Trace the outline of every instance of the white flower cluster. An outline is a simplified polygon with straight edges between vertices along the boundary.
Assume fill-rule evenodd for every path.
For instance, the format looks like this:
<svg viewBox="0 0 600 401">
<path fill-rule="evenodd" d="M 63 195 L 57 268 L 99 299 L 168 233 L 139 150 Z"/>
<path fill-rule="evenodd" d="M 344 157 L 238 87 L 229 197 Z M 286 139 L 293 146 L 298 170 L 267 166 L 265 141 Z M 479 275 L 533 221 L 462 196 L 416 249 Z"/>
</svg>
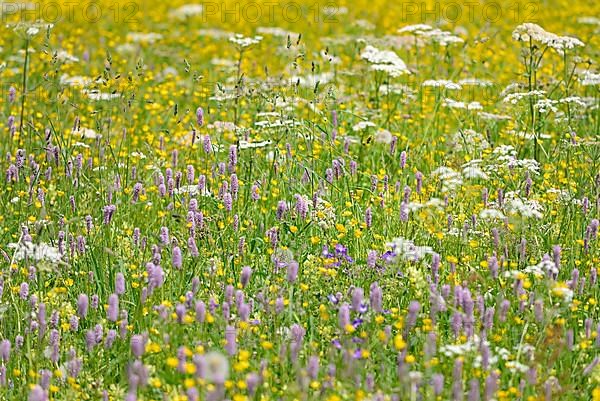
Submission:
<svg viewBox="0 0 600 401">
<path fill-rule="evenodd" d="M 132 42 L 137 43 L 145 43 L 152 44 L 162 39 L 163 39 L 163 34 L 151 32 L 147 33 L 135 32 L 131 32 L 127 34 L 127 39 Z"/>
<path fill-rule="evenodd" d="M 240 150 L 251 149 L 260 148 L 268 146 L 272 144 L 272 140 L 268 140 L 257 142 L 249 142 L 244 140 L 240 140 L 239 143 L 239 148 Z"/>
<path fill-rule="evenodd" d="M 555 100 L 546 98 L 538 99 L 533 107 L 541 113 L 544 114 L 551 112 L 555 113 L 558 111 L 557 104 L 569 104 L 582 107 L 587 107 L 587 105 L 580 96 L 571 96 Z"/>
<path fill-rule="evenodd" d="M 360 121 L 352 127 L 352 129 L 355 133 L 356 132 L 362 131 L 370 127 L 376 127 L 376 124 L 370 121 Z"/>
<path fill-rule="evenodd" d="M 89 128 L 81 127 L 80 126 L 77 130 L 73 131 L 73 134 L 76 135 L 81 136 L 81 138 L 91 139 L 95 139 L 100 138 L 103 136 L 94 130 Z"/>
<path fill-rule="evenodd" d="M 263 37 L 259 35 L 257 35 L 253 37 L 247 37 L 241 34 L 235 34 L 229 38 L 229 41 L 234 44 L 243 49 L 247 48 L 251 46 L 259 43 L 262 41 Z"/>
<path fill-rule="evenodd" d="M 555 269 L 554 263 L 549 260 L 541 262 L 537 265 L 528 266 L 521 270 L 510 270 L 503 273 L 504 277 L 508 278 L 519 279 L 521 278 L 523 274 L 528 275 L 530 274 L 538 278 L 540 278 L 551 272 L 551 270 L 548 270 L 546 264 L 548 262 L 552 265 L 552 269 Z"/>
<path fill-rule="evenodd" d="M 526 42 L 533 41 L 547 46 L 561 53 L 568 49 L 573 49 L 576 47 L 582 47 L 586 45 L 583 42 L 576 38 L 568 36 L 560 36 L 545 30 L 537 24 L 531 23 L 525 23 L 516 27 L 512 34 L 514 40 Z"/>
<path fill-rule="evenodd" d="M 485 220 L 503 220 L 505 219 L 505 215 L 499 210 L 494 208 L 486 208 L 488 209 L 483 209 L 479 214 L 480 219 Z"/>
<path fill-rule="evenodd" d="M 382 128 L 378 129 L 375 135 L 374 140 L 376 143 L 391 144 L 392 140 L 393 140 L 393 136 L 390 131 Z"/>
<path fill-rule="evenodd" d="M 445 166 L 441 166 L 434 170 L 431 174 L 433 177 L 437 177 L 442 183 L 442 192 L 446 193 L 455 191 L 459 187 L 463 184 L 463 178 L 460 172 L 458 172 L 451 168 Z"/>
<path fill-rule="evenodd" d="M 417 211 L 424 208 L 428 208 L 442 210 L 444 205 L 444 201 L 438 198 L 433 197 L 426 202 L 424 203 L 414 202 L 410 202 L 408 205 L 408 209 L 412 212 Z"/>
<path fill-rule="evenodd" d="M 388 50 L 381 50 L 368 44 L 363 50 L 360 57 L 371 64 L 371 69 L 384 72 L 388 74 L 392 77 L 397 77 L 404 74 L 411 74 L 404 62 L 395 52 Z"/>
<path fill-rule="evenodd" d="M 474 86 L 489 87 L 493 85 L 493 83 L 492 82 L 488 80 L 484 80 L 476 78 L 463 78 L 465 79 L 461 79 L 458 83 L 461 85 L 466 86 Z"/>
<path fill-rule="evenodd" d="M 532 97 L 543 97 L 546 92 L 542 90 L 533 90 L 529 92 L 519 92 L 511 93 L 505 96 L 502 101 L 505 103 L 509 103 L 515 105 L 520 101 L 527 98 Z"/>
<path fill-rule="evenodd" d="M 181 195 L 188 194 L 193 197 L 199 195 L 203 197 L 211 197 L 212 195 L 210 191 L 206 188 L 205 189 L 204 187 L 202 191 L 200 191 L 197 185 L 186 185 L 181 187 L 173 189 L 173 193 L 177 195 Z"/>
<path fill-rule="evenodd" d="M 538 99 L 534 105 L 534 107 L 538 112 L 542 114 L 546 114 L 550 112 L 556 113 L 558 110 L 555 104 L 557 104 L 557 101 L 550 99 L 545 98 L 541 99 Z"/>
<path fill-rule="evenodd" d="M 11 28 L 17 32 L 24 32 L 27 36 L 31 37 L 35 36 L 43 30 L 50 30 L 54 28 L 54 24 L 48 23 L 41 21 L 37 21 L 35 22 L 21 22 L 14 24 L 8 24 L 6 28 Z"/>
<path fill-rule="evenodd" d="M 323 73 L 304 76 L 293 76 L 289 79 L 294 83 L 298 82 L 300 86 L 314 88 L 318 82 L 321 85 L 329 83 L 334 77 L 334 74 L 331 72 L 323 72 Z"/>
<path fill-rule="evenodd" d="M 464 40 L 448 31 L 444 31 L 438 28 L 433 28 L 432 26 L 425 24 L 416 24 L 414 25 L 409 25 L 399 29 L 397 33 L 409 33 L 430 41 L 437 43 L 442 46 L 447 46 L 451 44 L 457 44 L 464 43 Z"/>
<path fill-rule="evenodd" d="M 513 214 L 519 215 L 524 218 L 532 218 L 541 219 L 543 216 L 543 209 L 542 205 L 538 202 L 534 200 L 530 199 L 523 199 L 518 196 L 515 192 L 508 192 L 505 196 L 506 210 Z"/>
<path fill-rule="evenodd" d="M 463 356 L 477 351 L 481 342 L 478 336 L 474 335 L 472 339 L 460 344 L 448 344 L 440 346 L 440 353 L 449 358 L 454 358 L 459 356 Z"/>
<path fill-rule="evenodd" d="M 474 130 L 470 129 L 466 129 L 457 131 L 453 136 L 452 141 L 453 147 L 459 151 L 465 151 L 471 153 L 475 151 L 479 151 L 487 149 L 491 146 L 484 135 Z"/>
<path fill-rule="evenodd" d="M 574 293 L 571 289 L 563 285 L 561 285 L 557 283 L 553 289 L 552 288 L 552 293 L 562 298 L 563 298 L 564 301 L 568 303 L 572 301 Z"/>
<path fill-rule="evenodd" d="M 596 86 L 600 85 L 600 73 L 593 73 L 589 71 L 585 71 L 579 79 L 581 83 L 581 85 L 586 86 Z"/>
<path fill-rule="evenodd" d="M 233 122 L 221 121 L 217 120 L 207 126 L 210 129 L 214 129 L 218 132 L 220 133 L 225 132 L 234 132 L 239 128 Z"/>
<path fill-rule="evenodd" d="M 56 52 L 54 56 L 55 56 L 58 61 L 66 63 L 73 62 L 71 63 L 76 63 L 80 61 L 78 57 L 74 56 L 65 50 L 61 49 Z"/>
<path fill-rule="evenodd" d="M 424 24 L 412 24 L 414 25 L 409 25 L 402 28 L 398 29 L 398 33 L 410 33 L 418 35 L 420 35 L 424 33 L 433 29 L 430 25 Z"/>
<path fill-rule="evenodd" d="M 469 179 L 478 179 L 487 180 L 489 177 L 480 167 L 477 163 L 470 162 L 463 165 L 462 174 L 464 178 Z"/>
<path fill-rule="evenodd" d="M 436 80 L 427 80 L 422 83 L 422 86 L 426 87 L 430 87 L 443 88 L 449 90 L 460 90 L 463 88 L 460 84 L 452 82 L 453 81 L 443 79 L 440 79 Z"/>
<path fill-rule="evenodd" d="M 480 102 L 475 101 L 467 103 L 461 101 L 457 101 L 449 98 L 445 98 L 444 101 L 444 106 L 455 109 L 464 109 L 470 111 L 478 110 L 482 110 L 483 108 Z"/>
<path fill-rule="evenodd" d="M 501 170 L 526 170 L 533 174 L 539 174 L 539 163 L 532 159 L 518 159 L 516 151 L 512 145 L 502 145 L 495 148 L 489 156 L 489 160 L 485 160 L 487 164 L 485 170 L 489 173 Z"/>
<path fill-rule="evenodd" d="M 396 258 L 401 258 L 405 260 L 417 261 L 428 255 L 435 253 L 432 248 L 428 246 L 421 246 L 417 245 L 411 240 L 406 239 L 401 237 L 397 237 L 390 242 L 385 245 L 390 248 L 397 254 Z"/>
<path fill-rule="evenodd" d="M 58 249 L 45 243 L 34 244 L 34 243 L 27 241 L 26 242 L 12 243 L 8 244 L 8 248 L 15 249 L 14 258 L 15 261 L 20 261 L 26 259 L 36 261 L 43 261 L 53 263 L 57 263 L 61 261 L 61 255 Z"/>
<path fill-rule="evenodd" d="M 300 121 L 288 119 L 284 120 L 276 119 L 278 120 L 272 121 L 264 120 L 255 122 L 255 125 L 260 128 L 272 128 L 291 127 L 303 125 Z"/>
<path fill-rule="evenodd" d="M 282 37 L 285 38 L 289 36 L 292 37 L 298 37 L 299 34 L 295 32 L 286 30 L 282 28 L 278 27 L 258 27 L 257 32 L 263 35 L 270 35 L 278 37 Z"/>
<path fill-rule="evenodd" d="M 315 205 L 313 208 L 313 202 L 308 202 L 309 207 L 311 208 L 310 213 L 310 217 L 311 221 L 315 221 L 319 227 L 325 229 L 329 229 L 335 225 L 336 217 L 335 209 L 331 203 L 319 197 L 318 197 Z"/>
<path fill-rule="evenodd" d="M 546 193 L 552 196 L 548 197 L 556 202 L 563 203 L 569 205 L 577 205 L 577 206 L 581 205 L 582 201 L 576 198 L 572 193 L 567 190 L 554 188 L 549 188 Z"/>
<path fill-rule="evenodd" d="M 444 31 L 436 28 L 429 31 L 424 32 L 421 37 L 428 38 L 433 42 L 437 43 L 442 46 L 447 46 L 451 44 L 459 44 L 464 43 L 464 40 L 458 36 L 455 35 L 448 31 Z"/>
<path fill-rule="evenodd" d="M 512 117 L 507 115 L 503 115 L 492 113 L 484 112 L 482 112 L 478 114 L 479 117 L 485 120 L 492 121 L 507 121 L 512 119 Z"/>
<path fill-rule="evenodd" d="M 92 90 L 84 90 L 81 92 L 85 95 L 90 99 L 96 101 L 106 101 L 116 99 L 122 96 L 118 93 L 105 93 L 95 89 Z"/>
</svg>

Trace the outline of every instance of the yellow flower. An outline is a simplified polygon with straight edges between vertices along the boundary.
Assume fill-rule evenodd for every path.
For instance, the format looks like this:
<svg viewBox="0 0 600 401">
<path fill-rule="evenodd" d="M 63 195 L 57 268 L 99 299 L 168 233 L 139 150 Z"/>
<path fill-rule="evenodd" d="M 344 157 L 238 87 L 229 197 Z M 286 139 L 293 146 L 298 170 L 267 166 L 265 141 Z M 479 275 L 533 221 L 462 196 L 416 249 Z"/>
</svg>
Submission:
<svg viewBox="0 0 600 401">
<path fill-rule="evenodd" d="M 403 350 L 406 346 L 407 345 L 405 341 L 403 339 L 402 335 L 398 334 L 394 337 L 394 347 L 398 350 Z"/>
</svg>

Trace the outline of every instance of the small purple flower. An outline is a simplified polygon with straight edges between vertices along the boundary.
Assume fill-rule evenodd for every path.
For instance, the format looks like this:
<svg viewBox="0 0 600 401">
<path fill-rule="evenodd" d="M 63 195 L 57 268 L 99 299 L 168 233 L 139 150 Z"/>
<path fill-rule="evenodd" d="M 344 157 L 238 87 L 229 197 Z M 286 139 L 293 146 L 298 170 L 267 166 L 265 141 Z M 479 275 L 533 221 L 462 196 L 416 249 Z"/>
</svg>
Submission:
<svg viewBox="0 0 600 401">
<path fill-rule="evenodd" d="M 172 254 L 172 262 L 173 266 L 177 269 L 181 269 L 182 267 L 182 256 L 181 249 L 177 246 L 176 245 L 173 249 Z"/>
<path fill-rule="evenodd" d="M 286 276 L 289 283 L 293 283 L 296 281 L 298 273 L 299 266 L 297 262 L 292 260 L 288 263 L 287 268 L 287 272 Z"/>
<path fill-rule="evenodd" d="M 197 322 L 200 323 L 204 323 L 206 314 L 206 307 L 204 302 L 202 301 L 197 301 L 195 305 L 195 317 Z"/>
<path fill-rule="evenodd" d="M 46 391 L 39 385 L 36 384 L 31 390 L 28 396 L 28 401 L 48 401 L 48 395 Z"/>
<path fill-rule="evenodd" d="M 349 304 L 345 303 L 340 306 L 338 313 L 338 320 L 339 326 L 343 331 L 350 323 L 350 309 Z"/>
<path fill-rule="evenodd" d="M 231 145 L 229 149 L 229 167 L 232 172 L 237 164 L 237 146 L 235 145 Z"/>
<path fill-rule="evenodd" d="M 110 223 L 114 214 L 116 210 L 116 206 L 111 204 L 103 207 L 103 221 L 105 225 L 111 224 Z"/>
<path fill-rule="evenodd" d="M 108 302 L 107 315 L 107 320 L 115 322 L 118 320 L 119 306 L 119 302 L 118 295 L 114 293 L 109 296 Z"/>
<path fill-rule="evenodd" d="M 29 287 L 28 283 L 24 282 L 20 284 L 19 294 L 20 298 L 24 300 L 27 300 L 29 295 Z"/>
<path fill-rule="evenodd" d="M 169 232 L 168 228 L 163 226 L 160 230 L 160 240 L 163 245 L 165 245 L 169 243 Z"/>
<path fill-rule="evenodd" d="M 202 107 L 198 107 L 196 111 L 196 117 L 198 126 L 201 127 L 204 125 L 204 111 Z"/>
<path fill-rule="evenodd" d="M 363 289 L 359 287 L 355 287 L 352 292 L 352 309 L 356 312 L 360 311 L 362 308 L 362 304 L 364 296 L 364 294 Z"/>
<path fill-rule="evenodd" d="M 406 325 L 409 330 L 413 327 L 416 322 L 421 306 L 419 302 L 414 300 L 410 302 L 408 309 L 408 313 Z"/>
<path fill-rule="evenodd" d="M 444 384 L 444 376 L 441 374 L 434 374 L 432 377 L 431 381 L 434 393 L 437 396 L 441 394 L 443 390 Z"/>
<path fill-rule="evenodd" d="M 137 202 L 139 200 L 139 196 L 141 193 L 143 189 L 143 188 L 142 184 L 138 182 L 134 185 L 132 199 L 133 202 Z"/>
<path fill-rule="evenodd" d="M 14 103 L 16 98 L 16 90 L 12 85 L 9 89 L 8 98 L 8 102 L 10 103 Z"/>
<path fill-rule="evenodd" d="M 225 339 L 226 343 L 225 345 L 225 349 L 230 356 L 234 355 L 237 351 L 236 338 L 236 331 L 235 327 L 228 325 L 225 330 Z"/>
<path fill-rule="evenodd" d="M 365 223 L 368 228 L 370 228 L 372 225 L 372 212 L 371 207 L 368 207 L 365 212 Z"/>
<path fill-rule="evenodd" d="M 378 257 L 378 252 L 374 250 L 370 250 L 367 254 L 367 266 L 371 268 L 375 268 Z"/>
<path fill-rule="evenodd" d="M 133 354 L 136 358 L 139 358 L 144 354 L 146 342 L 144 336 L 137 334 L 136 335 L 132 335 L 130 342 L 131 350 Z"/>
<path fill-rule="evenodd" d="M 233 202 L 232 195 L 228 192 L 223 195 L 223 205 L 226 211 L 231 211 L 232 209 L 232 204 Z"/>
<path fill-rule="evenodd" d="M 203 141 L 203 147 L 204 151 L 206 154 L 210 154 L 212 151 L 212 145 L 210 136 L 208 134 L 204 136 Z"/>
<path fill-rule="evenodd" d="M 287 210 L 287 205 L 285 201 L 279 201 L 277 206 L 276 215 L 277 220 L 282 220 L 283 216 Z"/>
<path fill-rule="evenodd" d="M 492 276 L 494 279 L 498 278 L 498 261 L 496 257 L 492 256 L 488 259 L 487 264 L 488 262 L 488 267 Z"/>
<path fill-rule="evenodd" d="M 251 373 L 247 375 L 246 380 L 246 386 L 250 395 L 253 395 L 255 392 L 261 379 L 259 375 L 255 373 Z"/>
<path fill-rule="evenodd" d="M 123 273 L 119 272 L 116 274 L 115 281 L 115 293 L 118 295 L 123 295 L 125 292 L 125 286 L 126 288 L 125 279 Z"/>
<path fill-rule="evenodd" d="M 382 291 L 377 282 L 375 282 L 371 284 L 370 289 L 370 303 L 371 307 L 375 312 L 380 313 L 382 312 Z"/>
<path fill-rule="evenodd" d="M 241 285 L 245 288 L 247 285 L 250 279 L 252 272 L 252 268 L 251 270 L 250 266 L 244 266 L 241 273 L 240 280 Z"/>
<path fill-rule="evenodd" d="M 0 342 L 0 357 L 4 362 L 8 362 L 8 361 L 10 357 L 11 348 L 11 344 L 9 340 L 5 339 Z"/>
</svg>

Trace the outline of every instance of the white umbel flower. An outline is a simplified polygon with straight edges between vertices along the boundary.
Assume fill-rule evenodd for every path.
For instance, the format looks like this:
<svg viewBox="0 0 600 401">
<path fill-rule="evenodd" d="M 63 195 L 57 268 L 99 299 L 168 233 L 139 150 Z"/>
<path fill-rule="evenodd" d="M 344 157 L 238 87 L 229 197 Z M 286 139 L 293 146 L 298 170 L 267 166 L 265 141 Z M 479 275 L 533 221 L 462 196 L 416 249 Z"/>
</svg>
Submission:
<svg viewBox="0 0 600 401">
<path fill-rule="evenodd" d="M 44 261 L 52 263 L 58 263 L 61 259 L 61 255 L 58 249 L 45 243 L 35 244 L 31 242 L 21 242 L 19 243 L 12 243 L 8 244 L 8 248 L 15 249 L 14 258 L 15 261 L 19 261 L 27 259 L 37 261 Z"/>
<path fill-rule="evenodd" d="M 232 43 L 243 49 L 259 43 L 262 41 L 263 37 L 258 35 L 257 35 L 253 37 L 247 37 L 241 34 L 234 34 L 236 35 L 230 37 L 229 40 Z"/>
<path fill-rule="evenodd" d="M 518 41 L 527 42 L 533 41 L 547 46 L 561 53 L 568 49 L 572 49 L 585 46 L 583 42 L 576 38 L 568 36 L 560 36 L 545 30 L 539 25 L 532 23 L 525 23 L 516 27 L 512 34 L 513 39 Z"/>
<path fill-rule="evenodd" d="M 378 71 L 382 71 L 393 77 L 396 77 L 405 74 L 411 74 L 404 62 L 395 52 L 388 50 L 381 50 L 368 44 L 363 50 L 360 57 L 371 64 L 371 69 Z"/>
</svg>

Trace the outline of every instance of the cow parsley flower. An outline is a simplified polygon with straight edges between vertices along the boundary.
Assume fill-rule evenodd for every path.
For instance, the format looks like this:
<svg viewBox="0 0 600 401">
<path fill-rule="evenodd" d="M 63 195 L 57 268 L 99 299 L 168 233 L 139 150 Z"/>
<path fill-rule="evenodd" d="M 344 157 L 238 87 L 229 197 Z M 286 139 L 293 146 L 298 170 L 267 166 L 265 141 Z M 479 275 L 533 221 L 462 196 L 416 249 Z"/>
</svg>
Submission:
<svg viewBox="0 0 600 401">
<path fill-rule="evenodd" d="M 585 71 L 579 78 L 581 85 L 586 86 L 596 86 L 600 85 L 600 73 L 593 73 L 589 71 Z"/>
<path fill-rule="evenodd" d="M 444 31 L 437 28 L 435 29 L 429 30 L 421 32 L 420 35 L 421 36 L 432 41 L 433 42 L 445 47 L 452 44 L 459 44 L 464 43 L 464 40 L 458 36 L 455 35 L 448 31 Z"/>
<path fill-rule="evenodd" d="M 427 24 L 415 24 L 411 25 L 408 25 L 402 28 L 398 29 L 397 33 L 410 33 L 418 35 L 422 34 L 429 31 L 433 30 L 433 27 Z"/>
<path fill-rule="evenodd" d="M 362 131 L 370 127 L 376 127 L 376 124 L 370 121 L 360 121 L 352 127 L 352 129 L 355 133 L 356 132 Z"/>
<path fill-rule="evenodd" d="M 259 35 L 255 35 L 254 37 L 247 37 L 241 34 L 236 34 L 230 37 L 229 36 L 229 41 L 237 46 L 242 49 L 250 48 L 250 46 L 258 44 L 262 41 L 263 37 Z"/>
<path fill-rule="evenodd" d="M 428 246 L 421 246 L 417 245 L 411 240 L 406 239 L 402 237 L 397 237 L 385 245 L 391 249 L 392 254 L 391 255 L 391 260 L 397 260 L 398 258 L 406 260 L 417 261 L 421 259 L 427 255 L 430 255 L 434 253 L 433 249 Z"/>
<path fill-rule="evenodd" d="M 391 76 L 396 77 L 405 74 L 411 74 L 403 60 L 399 58 L 395 52 L 388 50 L 381 50 L 368 44 L 363 50 L 360 57 L 370 63 L 373 70 L 385 72 Z"/>
<path fill-rule="evenodd" d="M 35 244 L 31 242 L 21 242 L 17 243 L 12 243 L 8 244 L 8 248 L 15 249 L 14 258 L 15 261 L 19 261 L 27 259 L 37 261 L 44 261 L 52 263 L 57 263 L 61 261 L 61 257 L 60 251 L 56 248 L 44 243 Z"/>
<path fill-rule="evenodd" d="M 526 42 L 533 41 L 549 47 L 562 54 L 567 49 L 572 49 L 585 46 L 583 42 L 576 38 L 568 36 L 560 36 L 545 30 L 537 24 L 531 23 L 525 23 L 516 27 L 512 34 L 513 39 L 517 41 Z"/>
<path fill-rule="evenodd" d="M 472 110 L 482 110 L 483 106 L 479 102 L 475 101 L 467 103 L 460 101 L 456 101 L 452 99 L 448 98 L 444 98 L 444 105 L 449 108 L 459 109 L 463 109 L 471 111 Z"/>
<path fill-rule="evenodd" d="M 441 79 L 435 80 L 430 79 L 423 82 L 421 86 L 428 87 L 443 88 L 449 90 L 461 90 L 462 88 L 460 84 L 452 82 L 453 81 Z"/>
<path fill-rule="evenodd" d="M 540 219 L 544 216 L 542 215 L 543 207 L 537 201 L 529 199 L 522 199 L 514 193 L 508 193 L 505 195 L 506 209 L 511 213 L 526 218 L 533 218 Z"/>
<path fill-rule="evenodd" d="M 501 221 L 505 219 L 505 215 L 499 210 L 498 209 L 488 208 L 489 209 L 484 209 L 479 213 L 479 217 L 483 220 L 497 220 Z"/>
<path fill-rule="evenodd" d="M 159 33 L 149 32 L 150 33 L 136 32 L 131 32 L 127 34 L 127 39 L 132 42 L 137 43 L 143 43 L 152 44 L 162 39 L 163 39 L 163 35 Z"/>
</svg>

